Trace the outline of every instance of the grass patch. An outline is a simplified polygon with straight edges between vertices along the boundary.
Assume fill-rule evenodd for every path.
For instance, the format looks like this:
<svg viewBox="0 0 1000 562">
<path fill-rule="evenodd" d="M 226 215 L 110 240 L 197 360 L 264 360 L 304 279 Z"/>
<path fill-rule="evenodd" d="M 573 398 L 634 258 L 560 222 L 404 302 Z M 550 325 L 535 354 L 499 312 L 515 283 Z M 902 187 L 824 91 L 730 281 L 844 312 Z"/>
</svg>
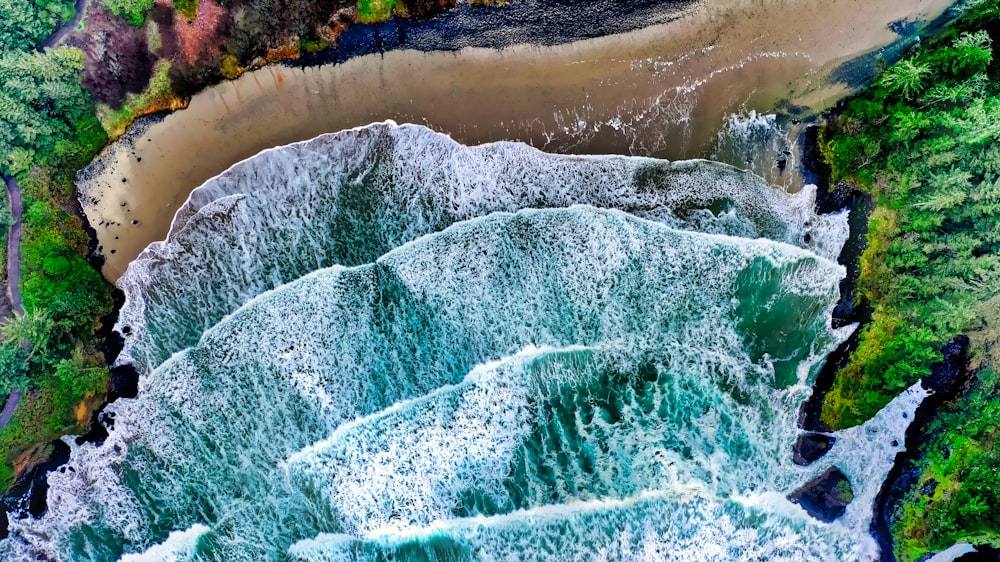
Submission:
<svg viewBox="0 0 1000 562">
<path fill-rule="evenodd" d="M 176 10 L 188 18 L 193 19 L 197 17 L 199 4 L 199 0 L 174 0 L 174 6 Z"/>
<path fill-rule="evenodd" d="M 401 2 L 400 0 L 359 0 L 358 5 L 358 20 L 363 23 L 373 23 L 387 20 L 392 17 L 394 11 Z"/>
</svg>

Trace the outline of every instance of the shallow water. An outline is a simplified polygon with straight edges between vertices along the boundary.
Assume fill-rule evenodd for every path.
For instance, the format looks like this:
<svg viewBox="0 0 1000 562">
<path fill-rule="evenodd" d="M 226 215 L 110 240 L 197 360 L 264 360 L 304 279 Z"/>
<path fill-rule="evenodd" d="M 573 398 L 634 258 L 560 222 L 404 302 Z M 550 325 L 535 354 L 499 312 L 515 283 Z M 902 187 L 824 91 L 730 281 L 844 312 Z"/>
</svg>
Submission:
<svg viewBox="0 0 1000 562">
<path fill-rule="evenodd" d="M 715 152 L 716 134 L 733 113 L 814 111 L 824 108 L 849 91 L 840 74 L 830 76 L 840 63 L 904 39 L 888 29 L 893 21 L 934 19 L 951 4 L 951 0 L 874 1 L 820 0 L 704 0 L 674 21 L 635 32 L 550 47 L 520 46 L 501 50 L 469 48 L 447 53 L 400 51 L 362 57 L 340 64 L 303 69 L 269 66 L 195 95 L 189 107 L 158 122 L 134 128 L 127 141 L 117 143 L 88 171 L 80 185 L 84 210 L 97 232 L 106 263 L 103 274 L 114 282 L 147 244 L 165 237 L 174 213 L 194 188 L 236 162 L 267 148 L 388 118 L 425 124 L 467 144 L 516 139 L 551 152 L 650 155 L 673 159 L 709 157 Z M 751 161 L 752 167 L 772 180 L 770 153 Z M 745 166 L 746 154 L 733 154 L 730 163 Z M 862 71 L 875 65 L 874 56 L 856 66 Z M 905 26 L 911 38 L 921 26 Z"/>
</svg>

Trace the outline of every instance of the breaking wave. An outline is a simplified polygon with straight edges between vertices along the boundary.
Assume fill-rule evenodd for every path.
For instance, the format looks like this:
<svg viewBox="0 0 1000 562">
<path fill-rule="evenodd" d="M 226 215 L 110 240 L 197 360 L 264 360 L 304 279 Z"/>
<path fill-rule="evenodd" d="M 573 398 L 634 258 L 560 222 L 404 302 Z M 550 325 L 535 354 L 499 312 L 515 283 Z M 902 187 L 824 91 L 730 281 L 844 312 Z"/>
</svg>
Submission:
<svg viewBox="0 0 1000 562">
<path fill-rule="evenodd" d="M 14 520 L 0 553 L 10 559 L 105 560 L 209 560 L 776 559 L 868 559 L 878 554 L 866 533 L 871 504 L 921 395 L 917 389 L 898 399 L 866 425 L 843 432 L 827 458 L 848 474 L 858 500 L 832 525 L 814 520 L 784 497 L 830 465 L 799 467 L 791 461 L 798 409 L 822 360 L 853 328 L 833 329 L 829 320 L 845 270 L 832 261 L 846 237 L 846 216 L 815 216 L 811 189 L 791 196 L 729 166 L 704 161 L 672 163 L 640 158 L 551 156 L 511 142 L 468 148 L 420 127 L 382 123 L 264 152 L 203 185 L 179 212 L 167 241 L 151 245 L 119 282 L 128 297 L 118 329 L 127 334 L 127 354 L 143 372 L 138 396 L 108 405 L 109 436 L 102 445 L 71 443 L 71 462 L 49 476 L 48 510 L 42 518 Z"/>
</svg>

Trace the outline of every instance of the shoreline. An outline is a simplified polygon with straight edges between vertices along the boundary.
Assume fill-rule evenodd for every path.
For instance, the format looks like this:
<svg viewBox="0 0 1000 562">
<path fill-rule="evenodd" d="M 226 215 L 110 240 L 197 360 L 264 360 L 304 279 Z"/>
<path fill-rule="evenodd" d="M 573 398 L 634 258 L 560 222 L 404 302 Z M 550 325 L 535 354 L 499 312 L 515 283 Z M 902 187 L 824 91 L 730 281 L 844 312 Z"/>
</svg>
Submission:
<svg viewBox="0 0 1000 562">
<path fill-rule="evenodd" d="M 800 406 L 799 427 L 806 431 L 828 433 L 833 430 L 821 420 L 821 410 L 826 395 L 832 387 L 836 374 L 848 364 L 851 355 L 858 346 L 861 331 L 871 319 L 872 309 L 866 300 L 858 294 L 857 286 L 860 270 L 860 258 L 867 245 L 868 218 L 875 204 L 871 197 L 846 184 L 831 185 L 831 169 L 822 156 L 818 142 L 818 136 L 821 126 L 817 125 L 803 132 L 799 139 L 805 176 L 817 185 L 816 212 L 822 214 L 850 208 L 849 233 L 848 239 L 837 261 L 846 268 L 847 274 L 840 284 L 840 297 L 833 313 L 832 323 L 835 328 L 858 322 L 858 328 L 827 357 L 814 382 L 810 396 Z"/>
<path fill-rule="evenodd" d="M 138 375 L 133 371 L 130 373 L 124 372 L 113 374 L 113 381 L 111 391 L 109 395 L 108 402 L 114 401 L 117 397 L 128 396 L 134 396 L 137 389 L 135 387 Z M 103 440 L 101 433 L 102 431 L 106 435 L 102 421 L 101 413 L 102 407 L 94 412 L 94 415 L 87 433 L 76 438 L 78 443 L 87 442 L 99 442 Z M 114 322 L 113 318 L 103 324 L 108 328 L 106 342 L 105 354 L 109 359 L 108 364 L 112 363 L 117 355 L 114 341 L 116 337 L 121 338 L 110 329 Z M 180 112 L 165 114 L 160 114 L 148 120 L 151 126 L 166 120 L 171 116 L 180 114 Z M 302 69 L 296 66 L 294 62 L 289 64 L 286 68 L 296 69 L 307 75 L 307 69 Z M 95 241 L 95 246 L 100 246 L 100 238 L 96 235 L 97 231 L 95 229 L 93 238 Z M 211 90 L 225 88 L 228 83 L 224 83 L 209 89 Z M 235 93 L 236 98 L 241 98 L 238 90 L 236 88 Z M 220 96 L 221 103 L 225 104 L 226 102 L 224 97 Z M 44 490 L 40 491 L 44 502 Z M 44 480 L 44 470 L 43 470 L 40 477 Z M 275 67 L 265 67 L 264 71 Z M 524 47 L 529 51 L 532 47 Z M 458 55 L 451 53 L 456 59 Z M 244 100 L 240 99 L 240 103 L 245 103 Z M 57 468 L 54 466 L 45 470 Z M 86 226 L 90 229 L 89 221 Z M 776 103 L 782 101 L 780 98 Z M 710 140 L 711 136 L 709 133 L 708 137 Z M 499 54 L 503 55 L 502 50 Z"/>
<path fill-rule="evenodd" d="M 932 374 L 922 380 L 923 386 L 933 391 L 918 407 L 906 432 L 905 449 L 897 454 L 892 467 L 876 496 L 871 526 L 871 533 L 878 543 L 882 553 L 880 562 L 895 562 L 896 558 L 892 548 L 894 544 L 891 527 L 893 512 L 900 506 L 908 489 L 914 485 L 921 474 L 913 462 L 918 458 L 921 439 L 926 434 L 930 424 L 947 402 L 954 400 L 971 378 L 975 376 L 973 371 L 968 368 L 968 356 L 969 338 L 959 334 L 943 347 L 943 360 L 931 366 Z"/>
<path fill-rule="evenodd" d="M 817 185 L 816 213 L 824 214 L 850 207 L 852 213 L 849 238 L 837 261 L 847 269 L 847 275 L 840 285 L 841 296 L 833 313 L 833 327 L 840 327 L 857 321 L 858 329 L 827 357 L 812 387 L 812 394 L 801 404 L 798 425 L 805 435 L 812 433 L 829 434 L 832 430 L 820 417 L 825 394 L 831 389 L 836 374 L 849 363 L 851 354 L 857 347 L 861 330 L 871 321 L 872 307 L 857 291 L 860 258 L 866 246 L 868 218 L 875 204 L 871 197 L 846 184 L 831 185 L 830 169 L 818 149 L 816 134 L 821 126 L 815 125 L 803 132 L 799 139 L 803 172 L 806 178 Z M 932 374 L 922 381 L 923 386 L 933 390 L 918 407 L 905 433 L 904 449 L 898 453 L 871 506 L 872 518 L 869 532 L 880 549 L 879 562 L 896 562 L 891 525 L 892 511 L 899 506 L 905 493 L 919 474 L 913 463 L 918 457 L 920 440 L 944 404 L 954 399 L 973 374 L 967 367 L 968 337 L 956 336 L 944 349 L 945 360 L 932 365 Z M 808 465 L 821 460 L 830 449 L 826 449 Z"/>
<path fill-rule="evenodd" d="M 319 134 L 388 119 L 426 125 L 467 145 L 497 140 L 519 140 L 551 152 L 646 155 L 676 160 L 708 155 L 725 117 L 736 111 L 783 109 L 801 114 L 824 108 L 850 91 L 837 70 L 880 47 L 908 40 L 890 29 L 891 22 L 921 13 L 932 21 L 953 4 L 950 0 L 915 0 L 906 6 L 873 6 L 855 10 L 844 19 L 847 0 L 789 6 L 787 0 L 776 0 L 761 7 L 746 1 L 737 6 L 719 6 L 722 0 L 709 0 L 685 17 L 641 30 L 550 47 L 523 45 L 503 49 L 469 48 L 451 52 L 395 51 L 354 58 L 340 64 L 315 67 L 268 66 L 195 94 L 187 109 L 141 121 L 129 129 L 147 133 L 111 144 L 81 175 L 77 185 L 87 217 L 98 233 L 98 252 L 107 259 L 102 272 L 112 283 L 148 243 L 163 238 L 175 213 L 191 190 L 231 165 L 270 147 L 315 137 Z M 798 22 L 790 27 L 774 24 L 788 18 Z"/>
</svg>

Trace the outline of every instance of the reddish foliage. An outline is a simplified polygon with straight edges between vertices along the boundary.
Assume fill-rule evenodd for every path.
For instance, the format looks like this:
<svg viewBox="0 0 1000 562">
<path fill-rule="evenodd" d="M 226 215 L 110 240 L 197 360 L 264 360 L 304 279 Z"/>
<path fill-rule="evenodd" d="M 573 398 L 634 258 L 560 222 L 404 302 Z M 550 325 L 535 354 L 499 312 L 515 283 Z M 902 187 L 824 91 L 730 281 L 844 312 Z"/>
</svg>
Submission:
<svg viewBox="0 0 1000 562">
<path fill-rule="evenodd" d="M 143 91 L 151 77 L 155 59 L 148 49 L 145 29 L 136 28 L 110 13 L 99 3 L 94 2 L 88 9 L 84 34 L 73 36 L 67 43 L 81 49 L 84 55 L 85 68 L 82 80 L 83 86 L 99 101 L 120 107 L 126 93 Z"/>
<path fill-rule="evenodd" d="M 229 13 L 212 0 L 200 0 L 196 18 L 191 19 L 179 12 L 175 11 L 173 29 L 179 49 L 173 58 L 176 63 L 189 64 L 200 62 L 214 61 L 219 57 L 220 47 L 227 33 L 231 19 Z"/>
</svg>

